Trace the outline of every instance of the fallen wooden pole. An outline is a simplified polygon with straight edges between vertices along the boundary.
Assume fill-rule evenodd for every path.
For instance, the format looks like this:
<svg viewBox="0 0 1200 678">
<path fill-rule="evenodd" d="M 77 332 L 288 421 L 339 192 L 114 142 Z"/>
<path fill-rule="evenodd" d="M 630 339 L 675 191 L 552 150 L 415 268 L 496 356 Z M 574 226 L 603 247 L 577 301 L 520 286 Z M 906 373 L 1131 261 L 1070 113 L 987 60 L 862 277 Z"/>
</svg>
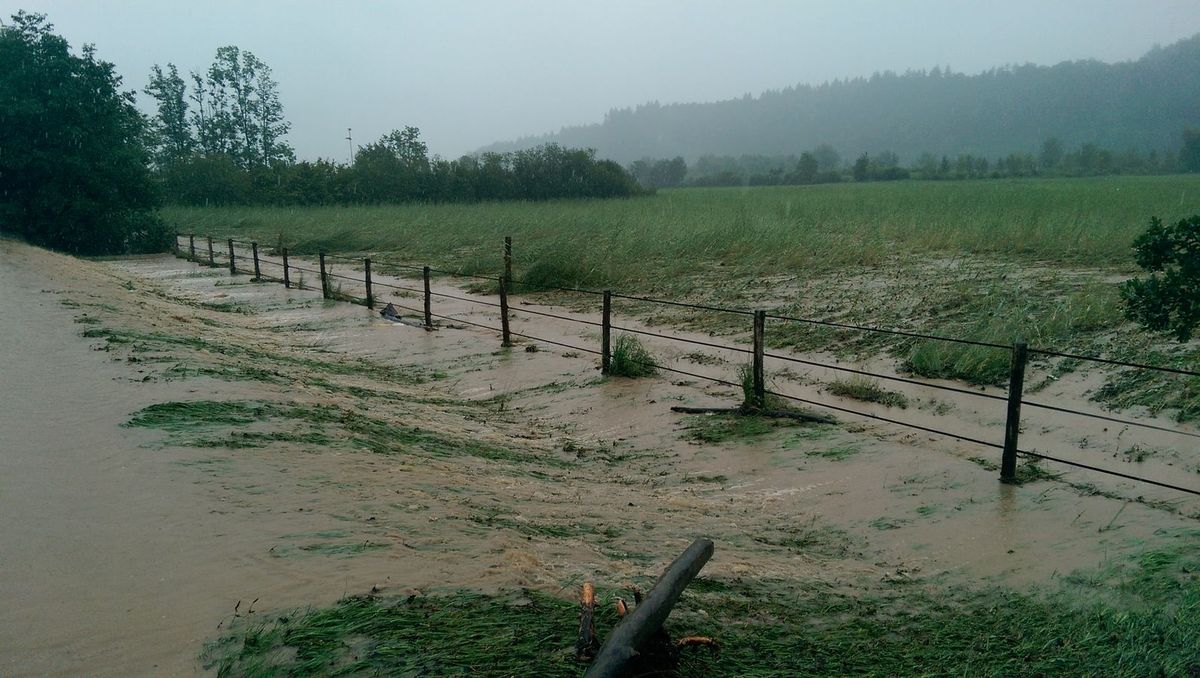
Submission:
<svg viewBox="0 0 1200 678">
<path fill-rule="evenodd" d="M 749 410 L 739 407 L 704 407 L 674 406 L 670 409 L 675 412 L 691 414 L 727 414 L 753 416 L 759 416 L 771 418 L 785 418 L 829 424 L 836 424 L 837 420 L 830 416 L 791 410 Z"/>
<path fill-rule="evenodd" d="M 713 542 L 707 539 L 696 539 L 667 569 L 656 583 L 646 599 L 622 620 L 605 641 L 596 658 L 585 674 L 585 678 L 614 678 L 630 675 L 630 662 L 638 655 L 638 649 L 660 629 L 683 591 L 712 556 L 714 549 Z"/>
</svg>

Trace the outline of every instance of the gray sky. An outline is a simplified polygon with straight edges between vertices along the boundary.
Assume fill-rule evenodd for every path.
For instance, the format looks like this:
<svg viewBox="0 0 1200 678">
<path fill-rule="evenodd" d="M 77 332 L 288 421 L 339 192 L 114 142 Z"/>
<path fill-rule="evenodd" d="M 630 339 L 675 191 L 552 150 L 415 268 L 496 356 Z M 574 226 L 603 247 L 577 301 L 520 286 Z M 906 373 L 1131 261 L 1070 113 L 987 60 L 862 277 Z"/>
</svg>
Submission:
<svg viewBox="0 0 1200 678">
<path fill-rule="evenodd" d="M 74 47 L 90 41 L 125 77 L 126 87 L 143 88 L 151 65 L 173 62 L 183 71 L 206 69 L 218 46 L 232 44 L 254 53 L 273 68 L 292 131 L 289 137 L 300 158 L 347 158 L 346 128 L 351 126 L 356 144 L 374 140 L 394 127 L 418 126 L 433 152 L 453 158 L 491 142 L 557 130 L 560 126 L 600 121 L 607 110 L 656 100 L 663 103 L 713 100 L 878 71 L 941 66 L 968 73 L 1010 63 L 1050 64 L 1069 59 L 1127 60 L 1200 31 L 1200 0 L 936 0 L 744 1 L 740 2 L 627 0 L 490 2 L 454 0 L 432 2 L 231 0 L 130 0 L 111 2 L 76 0 L 0 0 L 4 17 L 20 8 L 45 13 Z"/>
</svg>

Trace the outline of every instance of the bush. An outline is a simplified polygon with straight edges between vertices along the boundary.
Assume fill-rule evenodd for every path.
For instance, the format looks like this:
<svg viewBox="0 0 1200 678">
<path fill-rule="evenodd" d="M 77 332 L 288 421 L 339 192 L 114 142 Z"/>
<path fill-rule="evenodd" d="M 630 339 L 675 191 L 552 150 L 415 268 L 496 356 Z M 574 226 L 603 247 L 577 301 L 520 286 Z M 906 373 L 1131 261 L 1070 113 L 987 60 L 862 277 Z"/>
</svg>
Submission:
<svg viewBox="0 0 1200 678">
<path fill-rule="evenodd" d="M 631 335 L 621 335 L 616 339 L 612 352 L 609 373 L 611 375 L 635 378 L 653 375 L 657 372 L 656 363 L 653 357 L 637 338 Z"/>
<path fill-rule="evenodd" d="M 1181 342 L 1189 340 L 1193 331 L 1200 322 L 1200 215 L 1195 215 L 1166 227 L 1158 217 L 1152 217 L 1150 227 L 1134 241 L 1135 259 L 1139 266 L 1151 274 L 1145 279 L 1131 279 L 1122 285 L 1121 291 L 1127 317 L 1154 331 L 1170 332 Z"/>
</svg>

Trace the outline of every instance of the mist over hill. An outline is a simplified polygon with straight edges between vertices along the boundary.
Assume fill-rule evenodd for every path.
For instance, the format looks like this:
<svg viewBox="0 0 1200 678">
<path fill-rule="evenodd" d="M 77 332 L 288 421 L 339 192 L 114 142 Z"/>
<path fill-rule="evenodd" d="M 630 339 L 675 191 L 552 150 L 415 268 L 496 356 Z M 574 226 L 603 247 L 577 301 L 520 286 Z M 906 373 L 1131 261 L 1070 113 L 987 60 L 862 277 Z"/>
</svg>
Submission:
<svg viewBox="0 0 1200 678">
<path fill-rule="evenodd" d="M 1017 151 L 1036 152 L 1043 141 L 1053 136 L 1069 146 L 1091 143 L 1110 149 L 1177 150 L 1184 128 L 1200 126 L 1200 34 L 1165 47 L 1156 47 L 1135 61 L 1108 64 L 1094 60 L 1065 62 L 1052 66 L 1024 65 L 1000 67 L 972 76 L 935 68 L 930 71 L 888 72 L 816 85 L 802 85 L 711 103 L 650 104 L 609 111 L 602 123 L 565 127 L 560 132 L 493 144 L 479 151 L 513 151 L 554 141 L 565 146 L 595 148 L 600 156 L 626 163 L 645 157 L 696 159 L 704 155 L 788 155 L 829 143 L 844 158 L 890 150 L 908 162 L 925 152 L 951 156 L 968 153 L 991 158 Z"/>
</svg>

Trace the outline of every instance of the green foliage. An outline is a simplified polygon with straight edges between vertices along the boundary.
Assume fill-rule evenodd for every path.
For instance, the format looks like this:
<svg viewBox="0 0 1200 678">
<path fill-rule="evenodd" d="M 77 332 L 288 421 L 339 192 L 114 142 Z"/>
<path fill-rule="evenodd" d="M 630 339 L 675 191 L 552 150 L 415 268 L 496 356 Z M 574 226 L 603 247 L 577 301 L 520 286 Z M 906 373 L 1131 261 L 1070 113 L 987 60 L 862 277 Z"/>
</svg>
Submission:
<svg viewBox="0 0 1200 678">
<path fill-rule="evenodd" d="M 1130 279 L 1121 288 L 1128 317 L 1155 331 L 1170 332 L 1181 342 L 1189 340 L 1193 331 L 1200 322 L 1200 215 L 1195 215 L 1167 226 L 1157 217 L 1152 217 L 1150 227 L 1134 241 L 1135 259 L 1139 267 L 1151 273 L 1146 279 Z"/>
<path fill-rule="evenodd" d="M 612 348 L 609 375 L 637 378 L 653 375 L 657 372 L 655 360 L 649 352 L 635 336 L 625 334 L 617 337 Z"/>
<path fill-rule="evenodd" d="M 87 255 L 140 251 L 165 251 L 170 243 L 171 232 L 152 214 L 159 201 L 147 170 L 148 154 L 142 143 L 146 122 L 135 106 L 132 92 L 120 92 L 121 81 L 112 64 L 97 59 L 93 47 L 85 46 L 77 56 L 42 15 L 19 12 L 8 25 L 0 25 L 0 155 L 0 230 L 10 231 L 35 244 Z"/>
<path fill-rule="evenodd" d="M 1200 129 L 1186 129 L 1183 134 L 1183 145 L 1180 152 L 1179 162 L 1182 171 L 1195 173 L 1200 172 Z"/>
<path fill-rule="evenodd" d="M 853 376 L 845 380 L 836 380 L 829 383 L 826 388 L 829 393 L 839 396 L 867 402 L 877 403 L 889 407 L 908 408 L 908 399 L 903 393 L 883 388 L 875 380 L 860 376 Z"/>
</svg>

